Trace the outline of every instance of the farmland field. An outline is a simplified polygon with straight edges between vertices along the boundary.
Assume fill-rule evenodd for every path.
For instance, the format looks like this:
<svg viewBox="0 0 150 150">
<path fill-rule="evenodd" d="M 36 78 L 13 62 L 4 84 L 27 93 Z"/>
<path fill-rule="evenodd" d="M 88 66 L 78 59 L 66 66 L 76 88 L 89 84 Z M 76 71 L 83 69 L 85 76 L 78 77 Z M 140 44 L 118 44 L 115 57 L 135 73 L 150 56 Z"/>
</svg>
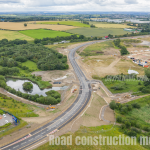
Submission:
<svg viewBox="0 0 150 150">
<path fill-rule="evenodd" d="M 60 31 L 63 31 L 73 29 L 78 27 L 63 25 L 56 25 L 40 24 L 34 24 L 28 23 L 26 27 L 24 27 L 24 22 L 19 23 L 17 22 L 18 23 L 14 22 L 0 22 L 0 29 L 14 30 L 19 31 L 17 30 L 22 30 L 37 29 L 48 29 Z"/>
<path fill-rule="evenodd" d="M 68 30 L 68 32 L 76 34 L 82 34 L 82 35 L 90 37 L 91 36 L 99 36 L 99 37 L 103 36 L 107 36 L 109 34 L 116 35 L 120 35 L 125 34 L 130 32 L 125 31 L 122 29 L 108 28 L 76 28 L 78 29 L 74 29 Z"/>
<path fill-rule="evenodd" d="M 84 24 L 80 22 L 76 21 L 51 21 L 47 22 L 37 22 L 40 24 L 48 24 L 55 25 L 53 24 L 58 25 L 56 24 L 65 25 L 73 26 L 80 27 L 90 27 L 90 25 Z"/>
<path fill-rule="evenodd" d="M 24 40 L 29 40 L 27 41 L 31 40 L 35 40 L 32 38 L 27 36 L 16 31 L 10 31 L 0 30 L 0 40 L 4 39 L 13 40 L 17 39 Z"/>
<path fill-rule="evenodd" d="M 92 25 L 93 23 L 96 27 L 101 28 L 119 28 L 117 29 L 122 28 L 130 28 L 132 27 L 125 24 L 114 24 L 110 23 L 96 22 L 91 22 Z M 134 28 L 136 28 L 135 26 Z"/>
<path fill-rule="evenodd" d="M 25 35 L 29 36 L 33 38 L 37 38 L 40 39 L 48 37 L 54 38 L 58 36 L 69 36 L 72 34 L 68 33 L 59 31 L 47 30 L 43 29 L 40 29 L 36 30 L 32 30 L 18 31 L 21 33 Z"/>
</svg>

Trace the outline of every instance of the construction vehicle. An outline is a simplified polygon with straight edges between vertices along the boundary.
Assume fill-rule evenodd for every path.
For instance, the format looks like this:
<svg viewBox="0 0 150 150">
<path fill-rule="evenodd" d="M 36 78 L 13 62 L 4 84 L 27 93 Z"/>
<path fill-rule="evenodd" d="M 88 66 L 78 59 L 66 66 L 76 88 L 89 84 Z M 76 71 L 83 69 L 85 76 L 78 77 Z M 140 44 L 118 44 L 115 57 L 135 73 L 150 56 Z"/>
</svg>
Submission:
<svg viewBox="0 0 150 150">
<path fill-rule="evenodd" d="M 51 106 L 51 104 L 46 108 L 47 110 L 51 109 L 55 109 L 55 107 L 53 106 Z"/>
</svg>

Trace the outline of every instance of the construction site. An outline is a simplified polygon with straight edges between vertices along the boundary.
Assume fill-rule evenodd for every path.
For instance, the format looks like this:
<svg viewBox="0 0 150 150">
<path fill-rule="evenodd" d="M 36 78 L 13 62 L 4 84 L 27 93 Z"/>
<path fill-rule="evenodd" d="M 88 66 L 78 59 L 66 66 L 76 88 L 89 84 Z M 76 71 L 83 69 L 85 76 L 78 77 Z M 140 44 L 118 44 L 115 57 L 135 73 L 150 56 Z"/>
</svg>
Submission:
<svg viewBox="0 0 150 150">
<path fill-rule="evenodd" d="M 134 63 L 140 66 L 147 68 L 149 67 L 150 59 L 150 50 L 148 49 L 144 50 L 139 50 L 131 51 L 129 56 L 127 56 L 128 58 L 133 60 Z"/>
</svg>

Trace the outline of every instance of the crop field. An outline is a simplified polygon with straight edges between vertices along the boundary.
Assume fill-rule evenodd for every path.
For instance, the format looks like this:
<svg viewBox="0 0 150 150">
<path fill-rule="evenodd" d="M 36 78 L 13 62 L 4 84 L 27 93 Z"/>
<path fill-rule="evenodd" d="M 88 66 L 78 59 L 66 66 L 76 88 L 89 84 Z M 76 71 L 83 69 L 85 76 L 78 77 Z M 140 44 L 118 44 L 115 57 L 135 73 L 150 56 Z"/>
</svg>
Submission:
<svg viewBox="0 0 150 150">
<path fill-rule="evenodd" d="M 121 28 L 123 29 L 126 28 L 130 28 L 132 27 L 125 24 L 116 24 L 110 23 L 96 22 L 91 22 L 92 25 L 93 23 L 96 27 L 101 28 L 119 28 L 117 29 Z M 134 28 L 136 28 L 135 26 Z"/>
<path fill-rule="evenodd" d="M 16 31 L 12 31 L 0 30 L 0 40 L 4 39 L 13 40 L 17 39 L 30 41 L 31 40 L 35 40 L 32 38 L 27 36 Z"/>
<path fill-rule="evenodd" d="M 110 34 L 115 35 L 122 35 L 130 32 L 125 31 L 122 29 L 108 28 L 76 28 L 78 29 L 74 29 L 68 30 L 68 32 L 76 34 L 80 34 L 88 37 L 93 36 L 101 37 L 106 36 Z"/>
<path fill-rule="evenodd" d="M 119 127 L 118 126 L 108 125 L 101 125 L 103 126 L 91 127 L 87 127 L 81 126 L 79 130 L 72 134 L 70 133 L 64 135 L 62 135 L 66 137 L 72 135 L 72 145 L 49 145 L 49 142 L 43 145 L 38 148 L 35 149 L 38 150 L 50 150 L 48 149 L 55 150 L 90 150 L 129 150 L 127 149 L 134 150 L 147 150 L 143 147 L 137 142 L 136 145 L 125 145 L 127 144 L 121 145 L 111 145 L 107 144 L 108 139 L 105 139 L 105 144 L 103 140 L 101 144 L 99 144 L 100 142 L 97 138 L 98 142 L 99 143 L 96 145 L 92 144 L 90 145 L 86 144 L 86 145 L 79 144 L 81 145 L 76 145 L 75 140 L 77 136 L 81 137 L 81 139 L 84 135 L 85 137 L 90 136 L 92 137 L 101 135 L 102 137 L 105 136 L 110 136 L 114 137 L 115 136 L 120 137 L 118 136 L 123 134 L 124 133 L 119 131 Z M 87 139 L 86 138 L 84 143 L 87 143 Z M 127 136 L 125 135 L 124 135 L 125 137 Z M 62 139 L 64 139 L 63 137 Z"/>
<path fill-rule="evenodd" d="M 0 29 L 14 30 L 19 31 L 17 30 L 22 30 L 37 29 L 48 29 L 60 31 L 64 31 L 76 28 L 78 27 L 63 25 L 56 25 L 40 24 L 34 24 L 28 23 L 26 27 L 24 27 L 24 22 L 19 23 L 15 22 L 17 23 L 13 22 L 0 22 Z"/>
<path fill-rule="evenodd" d="M 90 25 L 84 24 L 80 22 L 76 21 L 50 21 L 46 22 L 37 22 L 40 24 L 49 24 L 54 25 L 55 23 L 55 25 L 59 24 L 62 25 L 66 25 L 78 27 L 90 27 Z"/>
<path fill-rule="evenodd" d="M 38 29 L 36 30 L 32 30 L 18 31 L 21 33 L 25 35 L 29 36 L 33 38 L 36 38 L 40 39 L 48 37 L 54 38 L 58 36 L 69 36 L 72 34 L 68 33 L 59 31 L 49 30 L 42 29 Z"/>
</svg>

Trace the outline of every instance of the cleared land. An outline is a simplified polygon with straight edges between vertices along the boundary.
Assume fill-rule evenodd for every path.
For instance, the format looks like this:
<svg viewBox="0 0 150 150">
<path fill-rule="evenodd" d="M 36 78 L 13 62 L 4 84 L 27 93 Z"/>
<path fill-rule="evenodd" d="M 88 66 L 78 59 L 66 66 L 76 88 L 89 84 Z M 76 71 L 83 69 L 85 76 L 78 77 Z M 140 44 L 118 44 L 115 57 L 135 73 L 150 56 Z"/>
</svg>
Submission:
<svg viewBox="0 0 150 150">
<path fill-rule="evenodd" d="M 126 28 L 130 28 L 132 27 L 125 24 L 116 24 L 110 23 L 96 22 L 90 22 L 90 23 L 95 25 L 96 27 L 101 28 L 123 28 L 121 29 Z M 135 26 L 134 28 L 136 28 Z"/>
<path fill-rule="evenodd" d="M 84 24 L 80 22 L 76 21 L 50 21 L 46 22 L 37 22 L 40 24 L 48 24 L 55 25 L 53 24 L 57 25 L 59 24 L 62 25 L 66 25 L 78 27 L 90 27 L 90 25 Z"/>
<path fill-rule="evenodd" d="M 62 135 L 66 137 L 72 135 L 72 145 L 68 146 L 68 145 L 49 145 L 49 143 L 47 143 L 43 145 L 36 149 L 37 150 L 50 150 L 48 149 L 55 150 L 89 150 L 129 150 L 127 149 L 134 150 L 147 150 L 138 143 L 135 145 L 111 145 L 107 144 L 107 139 L 105 139 L 105 145 L 102 141 L 101 145 L 86 145 L 76 145 L 75 140 L 76 137 L 79 136 L 82 138 L 84 136 L 93 136 L 91 137 L 98 136 L 99 138 L 99 135 L 104 136 L 110 136 L 114 137 L 115 136 L 120 137 L 118 136 L 123 134 L 124 133 L 119 131 L 119 127 L 118 126 L 108 125 L 101 125 L 103 126 L 91 127 L 86 127 L 82 126 L 78 131 L 73 134 L 74 133 L 69 133 L 64 135 Z M 87 143 L 87 140 L 84 142 Z M 99 144 L 99 139 L 98 142 Z"/>
<path fill-rule="evenodd" d="M 17 39 L 24 40 L 29 40 L 27 41 L 31 40 L 35 40 L 32 38 L 27 36 L 16 31 L 12 31 L 0 30 L 0 40 L 4 39 L 13 40 Z"/>
<path fill-rule="evenodd" d="M 48 37 L 54 38 L 58 36 L 68 36 L 72 35 L 69 33 L 58 31 L 48 30 L 42 29 L 38 29 L 36 30 L 32 30 L 18 31 L 23 34 L 24 34 L 33 38 L 37 38 L 40 39 Z"/>
<path fill-rule="evenodd" d="M 92 36 L 96 36 L 100 37 L 110 35 L 108 34 L 117 35 L 122 35 L 130 32 L 125 31 L 122 29 L 108 28 L 76 28 L 78 29 L 74 29 L 68 30 L 68 32 L 76 34 L 80 34 L 85 36 L 89 36 L 87 37 Z"/>
<path fill-rule="evenodd" d="M 73 29 L 78 27 L 63 25 L 55 25 L 39 24 L 31 24 L 31 23 L 29 24 L 28 22 L 27 27 L 24 27 L 24 22 L 20 23 L 8 22 L 0 22 L 0 29 L 15 30 L 22 30 L 37 29 L 48 29 L 60 31 L 63 31 Z"/>
</svg>

